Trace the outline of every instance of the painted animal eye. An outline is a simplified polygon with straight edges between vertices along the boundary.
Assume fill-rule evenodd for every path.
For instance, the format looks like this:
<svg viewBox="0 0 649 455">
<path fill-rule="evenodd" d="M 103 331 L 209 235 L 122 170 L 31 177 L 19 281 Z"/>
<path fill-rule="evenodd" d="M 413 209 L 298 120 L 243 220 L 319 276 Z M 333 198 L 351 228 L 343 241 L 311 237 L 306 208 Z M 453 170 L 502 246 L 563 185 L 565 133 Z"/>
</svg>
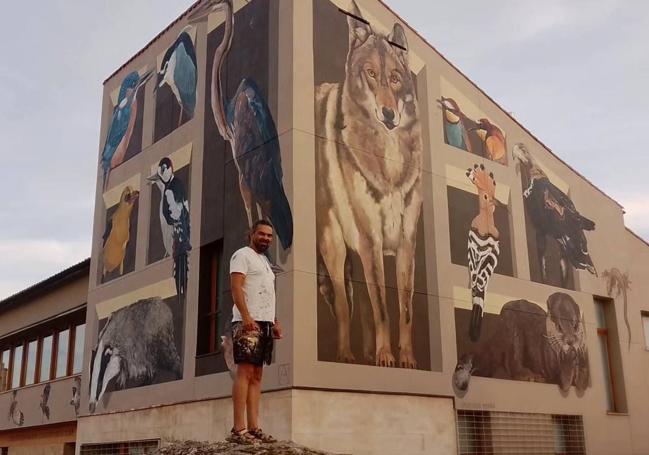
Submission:
<svg viewBox="0 0 649 455">
<path fill-rule="evenodd" d="M 376 78 L 376 72 L 374 70 L 370 68 L 371 69 L 367 69 L 367 74 L 372 78 Z"/>
<path fill-rule="evenodd" d="M 400 80 L 398 76 L 394 74 L 393 73 L 390 77 L 390 82 L 394 84 L 396 84 L 400 82 Z"/>
</svg>

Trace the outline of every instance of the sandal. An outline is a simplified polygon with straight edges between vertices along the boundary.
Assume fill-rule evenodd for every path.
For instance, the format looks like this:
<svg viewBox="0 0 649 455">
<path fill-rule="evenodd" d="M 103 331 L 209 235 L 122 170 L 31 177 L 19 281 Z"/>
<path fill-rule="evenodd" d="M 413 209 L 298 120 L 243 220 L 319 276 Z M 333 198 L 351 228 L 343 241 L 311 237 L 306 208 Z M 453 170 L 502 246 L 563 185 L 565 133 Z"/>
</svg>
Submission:
<svg viewBox="0 0 649 455">
<path fill-rule="evenodd" d="M 237 444 L 248 445 L 252 445 L 259 444 L 260 440 L 257 439 L 255 435 L 254 435 L 245 428 L 237 431 L 233 427 L 231 430 L 230 436 L 226 438 L 226 441 Z"/>
<path fill-rule="evenodd" d="M 251 429 L 247 432 L 255 437 L 255 438 L 263 443 L 273 443 L 277 442 L 277 439 L 270 435 L 265 433 L 259 428 L 255 429 Z"/>
</svg>

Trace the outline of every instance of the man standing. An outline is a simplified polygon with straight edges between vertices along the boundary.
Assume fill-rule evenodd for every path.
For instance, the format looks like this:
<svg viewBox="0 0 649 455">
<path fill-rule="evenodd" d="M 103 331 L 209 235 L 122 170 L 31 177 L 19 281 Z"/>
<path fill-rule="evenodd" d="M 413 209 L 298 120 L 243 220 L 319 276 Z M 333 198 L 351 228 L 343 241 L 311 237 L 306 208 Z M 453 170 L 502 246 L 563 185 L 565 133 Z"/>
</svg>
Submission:
<svg viewBox="0 0 649 455">
<path fill-rule="evenodd" d="M 238 443 L 251 444 L 262 442 L 276 442 L 275 438 L 263 432 L 258 425 L 259 406 L 261 395 L 261 382 L 264 362 L 270 366 L 274 340 L 282 337 L 280 325 L 275 316 L 275 277 L 270 263 L 264 253 L 269 247 L 273 238 L 273 227 L 268 221 L 261 220 L 254 222 L 249 239 L 249 245 L 238 250 L 231 256 L 230 265 L 231 290 L 234 303 L 232 325 L 233 354 L 237 369 L 232 391 L 234 414 L 234 422 L 229 441 Z"/>
</svg>

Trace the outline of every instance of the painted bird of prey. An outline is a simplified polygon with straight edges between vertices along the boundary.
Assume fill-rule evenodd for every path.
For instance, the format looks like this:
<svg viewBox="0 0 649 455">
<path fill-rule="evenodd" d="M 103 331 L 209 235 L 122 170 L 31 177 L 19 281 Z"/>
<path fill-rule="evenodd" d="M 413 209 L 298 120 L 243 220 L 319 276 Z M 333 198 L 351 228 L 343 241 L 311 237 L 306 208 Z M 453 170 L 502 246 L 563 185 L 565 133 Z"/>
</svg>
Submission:
<svg viewBox="0 0 649 455">
<path fill-rule="evenodd" d="M 485 294 L 489 281 L 497 266 L 499 254 L 499 232 L 495 225 L 494 215 L 495 207 L 495 191 L 496 183 L 492 173 L 487 174 L 484 165 L 475 165 L 467 170 L 466 175 L 477 188 L 479 204 L 479 213 L 472 221 L 468 239 L 468 260 L 472 301 L 472 311 L 469 328 L 470 339 L 474 342 L 479 341 L 485 301 Z"/>
<path fill-rule="evenodd" d="M 584 269 L 597 276 L 597 272 L 588 251 L 587 240 L 583 230 L 591 231 L 595 229 L 595 223 L 579 213 L 571 199 L 551 182 L 524 144 L 518 142 L 513 149 L 513 156 L 517 162 L 517 168 L 523 174 L 524 198 L 526 208 L 536 229 L 536 238 L 543 281 L 547 283 L 546 253 L 546 238 L 550 237 L 556 240 L 561 252 L 560 262 L 562 286 L 567 286 L 568 270 L 568 264 L 577 269 Z"/>
<path fill-rule="evenodd" d="M 130 239 L 130 217 L 135 203 L 139 196 L 139 191 L 133 190 L 130 186 L 126 186 L 121 193 L 120 200 L 116 209 L 107 223 L 105 232 L 103 236 L 103 275 L 110 273 L 119 267 L 120 276 L 123 274 L 124 262 L 127 246 Z"/>
<path fill-rule="evenodd" d="M 174 262 L 173 273 L 178 297 L 184 296 L 186 291 L 188 268 L 188 254 L 191 249 L 190 238 L 190 228 L 189 205 L 184 184 L 175 176 L 172 162 L 168 157 L 164 157 L 159 162 L 156 174 L 148 179 L 155 182 L 161 191 L 160 214 L 160 220 L 165 248 L 171 243 Z"/>
<path fill-rule="evenodd" d="M 191 118 L 193 117 L 196 103 L 197 67 L 196 54 L 194 44 L 191 37 L 193 30 L 193 26 L 187 26 L 182 30 L 173 44 L 167 50 L 163 58 L 160 69 L 157 74 L 157 81 L 155 90 L 162 87 L 166 84 L 171 90 L 181 108 L 178 126 L 180 126 L 184 111 Z"/>
<path fill-rule="evenodd" d="M 139 107 L 137 101 L 137 95 L 139 90 L 152 77 L 152 72 L 148 71 L 144 75 L 140 76 L 137 72 L 131 72 L 124 79 L 120 87 L 117 104 L 114 108 L 110 124 L 101 157 L 101 164 L 103 172 L 103 189 L 106 189 L 111 169 L 121 164 L 124 160 L 133 131 Z"/>
<path fill-rule="evenodd" d="M 504 133 L 499 127 L 486 118 L 482 118 L 478 120 L 478 126 L 472 129 L 477 130 L 479 135 L 482 140 L 482 155 L 494 161 L 504 162 L 506 159 L 506 141 Z"/>
<path fill-rule="evenodd" d="M 445 143 L 472 153 L 472 148 L 469 136 L 470 127 L 466 124 L 471 121 L 464 115 L 456 101 L 452 98 L 441 97 L 441 99 L 437 100 L 441 107 L 443 112 L 443 119 Z"/>
<path fill-rule="evenodd" d="M 238 170 L 240 192 L 245 206 L 249 227 L 253 222 L 253 216 L 269 219 L 272 223 L 282 246 L 286 250 L 292 245 L 293 231 L 293 222 L 291 209 L 284 191 L 280 148 L 275 124 L 270 111 L 260 90 L 253 80 L 246 78 L 242 79 L 232 99 L 226 101 L 222 83 L 221 69 L 230 50 L 233 38 L 234 18 L 232 0 L 203 0 L 189 17 L 190 23 L 206 20 L 209 14 L 219 11 L 225 12 L 225 27 L 223 39 L 215 51 L 212 65 L 211 106 L 217 128 L 221 136 L 230 143 L 236 166 Z"/>
</svg>

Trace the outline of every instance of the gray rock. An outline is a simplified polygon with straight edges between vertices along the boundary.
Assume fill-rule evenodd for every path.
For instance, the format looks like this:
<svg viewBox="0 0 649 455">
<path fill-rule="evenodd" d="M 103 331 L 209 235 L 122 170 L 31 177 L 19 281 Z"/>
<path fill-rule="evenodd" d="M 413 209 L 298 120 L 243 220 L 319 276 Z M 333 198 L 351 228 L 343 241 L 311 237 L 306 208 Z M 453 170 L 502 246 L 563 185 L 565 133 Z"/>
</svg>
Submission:
<svg viewBox="0 0 649 455">
<path fill-rule="evenodd" d="M 218 442 L 214 443 L 193 441 L 173 441 L 155 451 L 151 455 L 250 455 L 336 455 L 330 453 L 310 449 L 288 441 L 281 441 L 272 444 L 248 445 L 240 445 L 227 442 Z"/>
</svg>

